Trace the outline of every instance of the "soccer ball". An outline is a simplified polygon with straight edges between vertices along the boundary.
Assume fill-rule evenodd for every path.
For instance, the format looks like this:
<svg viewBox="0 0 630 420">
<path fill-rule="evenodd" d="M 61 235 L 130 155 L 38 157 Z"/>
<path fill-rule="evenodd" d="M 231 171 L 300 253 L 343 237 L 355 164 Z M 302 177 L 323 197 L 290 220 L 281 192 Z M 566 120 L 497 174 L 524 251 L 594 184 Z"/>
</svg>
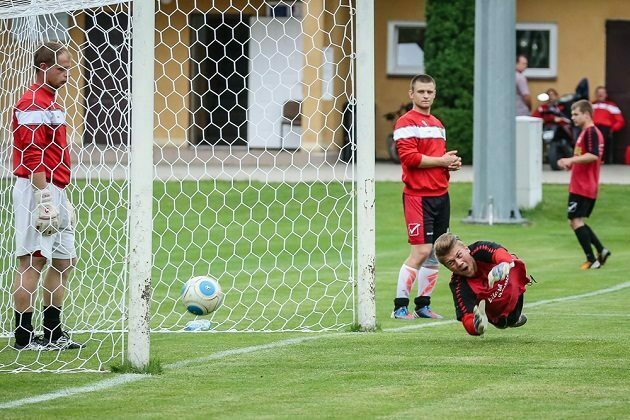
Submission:
<svg viewBox="0 0 630 420">
<path fill-rule="evenodd" d="M 206 315 L 213 312 L 219 308 L 223 300 L 223 296 L 221 288 L 217 280 L 208 276 L 199 276 L 189 279 L 183 286 L 181 293 L 181 299 L 184 305 L 189 312 L 195 315 Z"/>
</svg>

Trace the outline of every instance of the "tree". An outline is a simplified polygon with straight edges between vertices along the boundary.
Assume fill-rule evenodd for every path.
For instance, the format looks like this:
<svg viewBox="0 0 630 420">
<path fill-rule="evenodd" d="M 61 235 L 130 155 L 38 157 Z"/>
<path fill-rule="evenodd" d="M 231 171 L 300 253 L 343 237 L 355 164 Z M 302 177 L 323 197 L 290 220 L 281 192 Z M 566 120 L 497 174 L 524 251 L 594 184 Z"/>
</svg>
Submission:
<svg viewBox="0 0 630 420">
<path fill-rule="evenodd" d="M 426 7 L 427 25 L 425 35 L 425 62 L 426 72 L 436 79 L 437 87 L 437 96 L 432 112 L 442 121 L 447 130 L 448 150 L 456 150 L 466 164 L 472 164 L 474 68 L 474 36 L 475 4 L 474 0 L 427 0 Z"/>
</svg>

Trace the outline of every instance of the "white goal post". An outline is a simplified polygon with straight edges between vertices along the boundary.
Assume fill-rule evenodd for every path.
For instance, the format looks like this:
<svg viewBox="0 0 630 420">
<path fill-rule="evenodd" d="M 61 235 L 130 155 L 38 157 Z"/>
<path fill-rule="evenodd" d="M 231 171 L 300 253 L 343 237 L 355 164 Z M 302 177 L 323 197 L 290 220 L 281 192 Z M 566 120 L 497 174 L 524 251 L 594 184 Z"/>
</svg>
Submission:
<svg viewBox="0 0 630 420">
<path fill-rule="evenodd" d="M 233 0 L 227 1 L 11 0 L 0 5 L 0 52 L 2 56 L 0 90 L 0 207 L 2 246 L 0 321 L 0 371 L 104 371 L 112 364 L 127 360 L 136 368 L 146 367 L 150 358 L 150 333 L 184 333 L 183 326 L 194 318 L 179 301 L 180 286 L 191 277 L 208 274 L 220 282 L 224 295 L 223 307 L 208 316 L 212 333 L 346 330 L 354 326 L 369 332 L 375 328 L 374 1 L 336 0 Z M 67 84 L 57 90 L 57 101 L 64 109 L 72 160 L 72 180 L 67 189 L 79 216 L 75 242 L 79 260 L 66 286 L 61 321 L 73 340 L 87 344 L 82 350 L 28 352 L 13 350 L 13 282 L 16 265 L 13 222 L 13 139 L 12 118 L 14 105 L 34 81 L 33 54 L 43 42 L 59 40 L 73 57 Z M 42 332 L 42 286 L 32 295 L 34 333 Z"/>
</svg>

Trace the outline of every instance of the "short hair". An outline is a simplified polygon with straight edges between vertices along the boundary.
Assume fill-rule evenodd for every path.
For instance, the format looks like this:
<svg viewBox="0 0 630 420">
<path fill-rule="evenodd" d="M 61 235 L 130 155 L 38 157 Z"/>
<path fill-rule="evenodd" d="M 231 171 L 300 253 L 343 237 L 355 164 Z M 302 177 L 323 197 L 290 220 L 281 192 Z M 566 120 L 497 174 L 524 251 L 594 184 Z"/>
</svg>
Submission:
<svg viewBox="0 0 630 420">
<path fill-rule="evenodd" d="M 601 89 L 607 90 L 606 86 L 600 85 L 596 87 L 595 90 L 596 91 L 600 90 Z"/>
<path fill-rule="evenodd" d="M 557 90 L 553 88 L 548 88 L 550 89 L 547 89 L 546 93 L 549 94 L 553 92 L 556 96 L 560 96 L 559 95 Z"/>
<path fill-rule="evenodd" d="M 527 55 L 522 53 L 516 55 L 516 61 L 514 62 L 518 63 L 521 57 L 522 57 L 527 60 L 529 61 Z"/>
<path fill-rule="evenodd" d="M 571 111 L 576 110 L 582 113 L 587 113 L 592 117 L 593 113 L 593 109 L 591 103 L 587 100 L 583 99 L 576 102 L 571 106 Z"/>
<path fill-rule="evenodd" d="M 444 260 L 447 254 L 449 254 L 454 247 L 458 244 L 464 245 L 462 241 L 459 238 L 459 237 L 449 232 L 447 232 L 438 237 L 433 246 L 436 257 L 441 264 L 446 265 Z"/>
<path fill-rule="evenodd" d="M 432 83 L 436 88 L 436 83 L 434 79 L 430 75 L 426 74 L 419 74 L 415 76 L 411 79 L 410 86 L 410 90 L 412 91 L 414 90 L 414 86 L 416 82 L 427 83 Z"/>
<path fill-rule="evenodd" d="M 36 72 L 40 71 L 39 67 L 41 63 L 45 63 L 48 67 L 55 65 L 59 56 L 64 53 L 68 53 L 68 49 L 64 45 L 59 42 L 55 41 L 48 41 L 41 45 L 36 51 L 34 55 L 34 65 Z"/>
</svg>

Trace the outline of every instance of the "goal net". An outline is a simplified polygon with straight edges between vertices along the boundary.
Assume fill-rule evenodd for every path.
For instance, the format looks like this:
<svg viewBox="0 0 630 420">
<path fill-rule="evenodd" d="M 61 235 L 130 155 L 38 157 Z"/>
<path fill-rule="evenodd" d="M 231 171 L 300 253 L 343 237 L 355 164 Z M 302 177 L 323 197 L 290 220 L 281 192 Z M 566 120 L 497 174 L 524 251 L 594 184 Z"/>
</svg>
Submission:
<svg viewBox="0 0 630 420">
<path fill-rule="evenodd" d="M 144 55 L 133 47 L 134 24 L 133 1 L 95 0 L 11 0 L 0 3 L 0 148 L 2 163 L 0 182 L 0 212 L 2 299 L 0 303 L 0 371 L 100 371 L 125 359 L 129 282 L 134 274 L 128 263 L 134 248 L 130 225 L 134 189 L 130 169 L 133 158 L 149 163 L 143 176 L 152 179 L 152 226 L 150 331 L 178 333 L 194 318 L 178 300 L 183 283 L 193 276 L 209 275 L 219 280 L 225 296 L 222 308 L 208 316 L 212 332 L 328 331 L 346 329 L 356 321 L 356 199 L 353 132 L 354 110 L 354 8 L 352 0 L 280 1 L 157 0 L 154 37 L 153 113 L 152 154 L 131 156 L 135 138 L 131 124 L 133 112 L 146 111 L 146 105 L 132 96 L 132 69 Z M 15 104 L 34 82 L 33 53 L 46 41 L 58 40 L 69 50 L 72 60 L 67 83 L 57 91 L 57 102 L 63 107 L 72 163 L 72 180 L 66 190 L 78 214 L 75 242 L 79 261 L 65 287 L 61 323 L 74 341 L 87 344 L 83 349 L 58 351 L 17 351 L 13 348 L 16 257 L 13 200 L 13 116 Z M 42 333 L 43 286 L 41 282 L 32 297 L 34 334 Z"/>
</svg>

